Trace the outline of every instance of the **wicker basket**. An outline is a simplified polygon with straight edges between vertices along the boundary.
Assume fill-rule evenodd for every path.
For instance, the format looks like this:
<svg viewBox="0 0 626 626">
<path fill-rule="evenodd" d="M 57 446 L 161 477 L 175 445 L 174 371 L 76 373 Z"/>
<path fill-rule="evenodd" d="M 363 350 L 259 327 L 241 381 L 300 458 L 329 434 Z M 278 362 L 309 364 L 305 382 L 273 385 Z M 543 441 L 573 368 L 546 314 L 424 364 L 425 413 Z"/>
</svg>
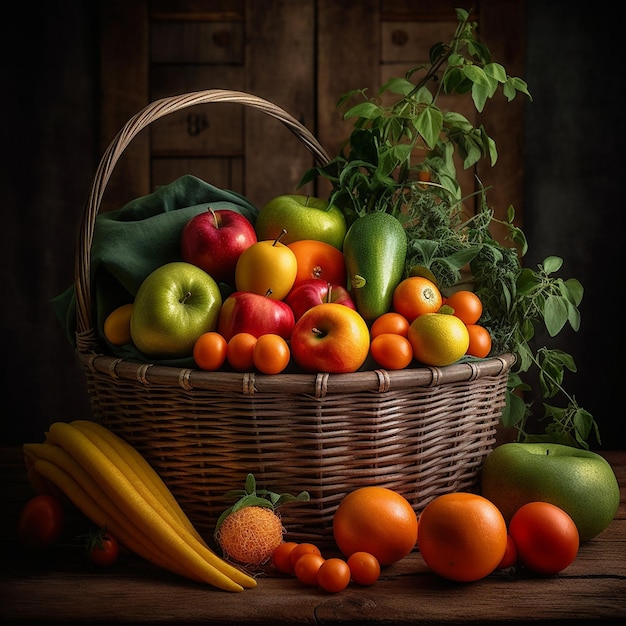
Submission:
<svg viewBox="0 0 626 626">
<path fill-rule="evenodd" d="M 343 496 L 356 488 L 374 484 L 389 487 L 404 495 L 418 513 L 434 497 L 447 492 L 475 489 L 481 464 L 495 443 L 496 429 L 505 399 L 506 382 L 514 357 L 509 354 L 469 363 L 395 371 L 374 370 L 345 374 L 283 374 L 270 376 L 253 373 L 210 372 L 130 362 L 103 353 L 93 320 L 90 278 L 90 252 L 96 218 L 109 177 L 124 149 L 143 128 L 164 115 L 198 104 L 225 102 L 253 107 L 279 120 L 303 142 L 319 164 L 329 159 L 311 133 L 288 113 L 271 103 L 246 93 L 221 90 L 209 90 L 163 99 L 149 105 L 127 122 L 105 153 L 99 165 L 83 215 L 76 258 L 77 352 L 85 371 L 94 417 L 134 445 L 156 468 L 197 527 L 210 536 L 220 513 L 232 503 L 223 499 L 226 491 L 243 487 L 248 471 L 255 475 L 258 487 L 292 495 L 307 489 L 312 500 L 285 506 L 281 512 L 288 539 L 326 544 L 332 542 L 332 517 Z"/>
</svg>

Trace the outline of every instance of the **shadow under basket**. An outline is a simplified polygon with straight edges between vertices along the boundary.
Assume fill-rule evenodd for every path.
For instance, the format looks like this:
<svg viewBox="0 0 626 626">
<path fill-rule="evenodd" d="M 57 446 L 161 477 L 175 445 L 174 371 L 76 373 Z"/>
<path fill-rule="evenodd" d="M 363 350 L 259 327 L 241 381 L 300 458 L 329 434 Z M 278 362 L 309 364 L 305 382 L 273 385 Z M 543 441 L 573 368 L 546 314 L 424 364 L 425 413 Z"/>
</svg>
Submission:
<svg viewBox="0 0 626 626">
<path fill-rule="evenodd" d="M 83 214 L 76 257 L 77 356 L 85 371 L 94 418 L 131 443 L 156 469 L 197 528 L 209 538 L 221 513 L 233 503 L 224 497 L 228 490 L 243 489 L 247 473 L 254 473 L 258 488 L 295 495 L 306 489 L 311 501 L 287 504 L 279 509 L 288 540 L 332 544 L 332 518 L 345 494 L 368 485 L 386 486 L 404 495 L 418 514 L 430 500 L 443 493 L 477 489 L 480 467 L 496 442 L 496 431 L 505 401 L 507 379 L 515 357 L 509 354 L 442 367 L 422 367 L 397 371 L 371 370 L 345 374 L 272 374 L 213 372 L 130 362 L 104 353 L 95 327 L 90 265 L 93 231 L 105 189 L 118 159 L 134 137 L 154 120 L 186 107 L 217 102 L 251 106 L 276 119 L 296 135 L 321 165 L 330 160 L 321 146 L 300 122 L 272 103 L 247 93 L 215 89 L 165 98 L 150 104 L 127 122 L 102 156 Z"/>
</svg>

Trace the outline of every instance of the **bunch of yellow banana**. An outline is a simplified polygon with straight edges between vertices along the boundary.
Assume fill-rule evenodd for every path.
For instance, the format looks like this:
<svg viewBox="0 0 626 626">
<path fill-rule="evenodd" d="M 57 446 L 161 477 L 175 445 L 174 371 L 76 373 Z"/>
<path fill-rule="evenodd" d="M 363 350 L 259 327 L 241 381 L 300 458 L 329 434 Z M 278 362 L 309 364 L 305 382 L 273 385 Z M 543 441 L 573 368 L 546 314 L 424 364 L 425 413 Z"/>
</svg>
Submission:
<svg viewBox="0 0 626 626">
<path fill-rule="evenodd" d="M 27 469 L 32 483 L 41 486 L 49 484 L 58 489 L 97 526 L 107 529 L 127 548 L 141 557 L 176 574 L 228 591 L 242 591 L 256 586 L 255 579 L 225 561 L 209 548 L 159 476 L 146 460 L 134 447 L 102 425 L 88 420 L 76 420 L 72 422 L 55 422 L 49 429 L 45 443 L 27 443 L 23 445 Z"/>
</svg>

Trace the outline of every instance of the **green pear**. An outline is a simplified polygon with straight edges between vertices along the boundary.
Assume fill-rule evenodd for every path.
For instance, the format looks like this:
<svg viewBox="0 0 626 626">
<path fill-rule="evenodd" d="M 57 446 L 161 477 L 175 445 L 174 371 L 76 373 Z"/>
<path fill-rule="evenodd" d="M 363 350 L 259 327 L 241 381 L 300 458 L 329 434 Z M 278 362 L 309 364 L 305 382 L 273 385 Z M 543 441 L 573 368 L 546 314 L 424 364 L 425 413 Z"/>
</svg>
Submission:
<svg viewBox="0 0 626 626">
<path fill-rule="evenodd" d="M 285 235 L 281 237 L 281 242 L 287 244 L 300 240 L 314 239 L 325 242 L 341 250 L 347 230 L 347 225 L 344 214 L 336 206 L 329 206 L 327 201 L 315 197 L 300 195 L 280 195 L 271 200 L 261 208 L 255 222 L 255 228 L 258 240 L 274 240 L 280 236 L 283 228 L 287 231 Z"/>
<path fill-rule="evenodd" d="M 621 500 L 618 482 L 611 466 L 602 456 L 594 452 L 560 444 L 538 443 L 505 443 L 495 448 L 485 459 L 481 473 L 481 493 L 499 508 L 508 524 L 512 516 L 523 504 L 534 501 L 550 502 L 566 511 L 574 521 L 578 529 L 580 540 L 585 541 L 591 539 L 607 528 L 617 512 Z"/>
<path fill-rule="evenodd" d="M 218 284 L 210 275 L 195 265 L 185 262 L 172 262 L 159 267 L 146 277 L 140 286 L 135 297 L 131 320 L 131 338 L 136 347 L 145 355 L 152 358 L 182 358 L 192 356 L 195 341 L 202 334 L 216 329 L 222 298 Z"/>
</svg>

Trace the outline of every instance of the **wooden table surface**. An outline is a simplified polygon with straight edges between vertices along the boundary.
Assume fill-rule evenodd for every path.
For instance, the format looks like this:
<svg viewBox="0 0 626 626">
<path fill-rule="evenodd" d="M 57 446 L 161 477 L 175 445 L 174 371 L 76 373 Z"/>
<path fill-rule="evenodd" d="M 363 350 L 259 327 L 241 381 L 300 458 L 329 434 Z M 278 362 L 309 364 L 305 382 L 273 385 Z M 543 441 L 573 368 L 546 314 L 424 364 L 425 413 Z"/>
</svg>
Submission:
<svg viewBox="0 0 626 626">
<path fill-rule="evenodd" d="M 533 624 L 549 622 L 556 624 L 585 624 L 591 621 L 623 621 L 626 616 L 626 452 L 603 452 L 614 469 L 621 487 L 621 505 L 613 522 L 601 535 L 582 545 L 573 564 L 555 577 L 533 577 L 511 570 L 496 572 L 475 583 L 459 584 L 446 581 L 429 572 L 418 551 L 382 571 L 381 578 L 373 586 L 364 588 L 352 585 L 336 595 L 303 586 L 295 578 L 276 574 L 269 567 L 259 576 L 257 588 L 237 593 L 228 593 L 191 582 L 159 569 L 127 553 L 110 569 L 93 570 L 86 566 L 78 554 L 61 548 L 44 559 L 25 554 L 15 541 L 15 527 L 20 507 L 33 493 L 26 479 L 20 448 L 0 448 L 1 546 L 0 555 L 0 622 L 4 624 L 55 622 L 101 624 L 267 624 L 271 625 L 304 624 L 376 624 L 388 626 L 395 624 Z"/>
</svg>

